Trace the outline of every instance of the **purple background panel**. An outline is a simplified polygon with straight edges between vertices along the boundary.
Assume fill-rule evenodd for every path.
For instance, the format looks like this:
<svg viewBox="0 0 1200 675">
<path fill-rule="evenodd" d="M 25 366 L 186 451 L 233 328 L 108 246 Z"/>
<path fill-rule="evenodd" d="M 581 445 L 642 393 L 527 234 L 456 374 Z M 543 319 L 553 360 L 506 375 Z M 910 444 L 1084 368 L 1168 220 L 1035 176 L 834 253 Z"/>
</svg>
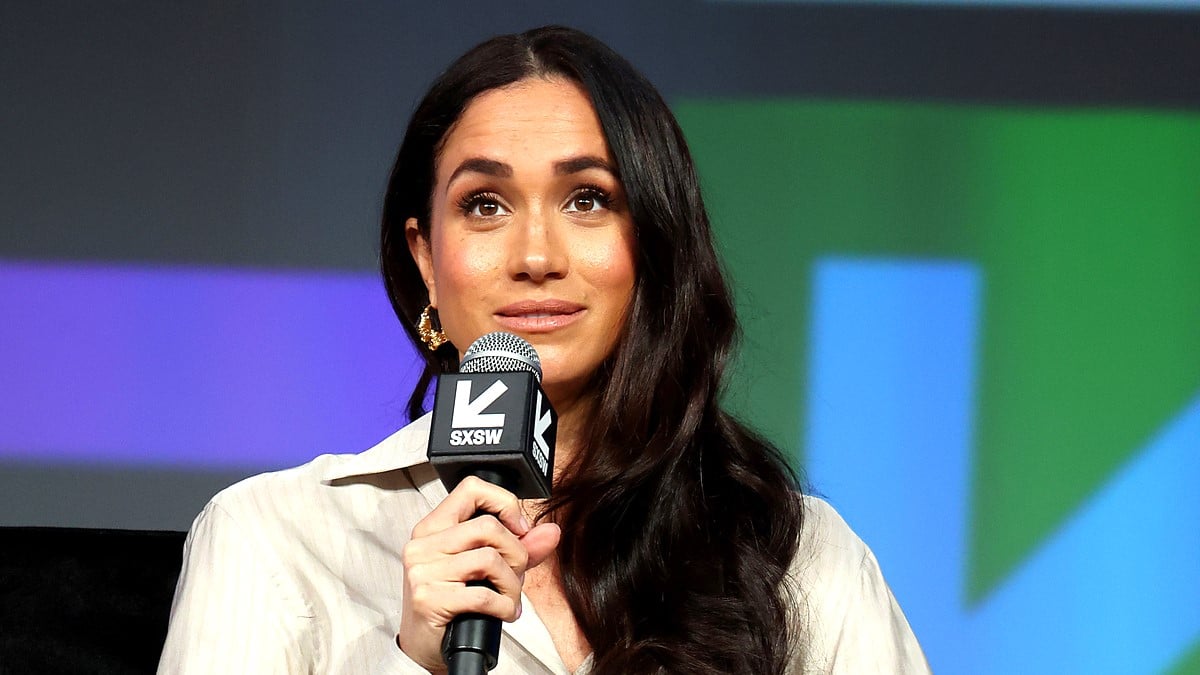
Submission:
<svg viewBox="0 0 1200 675">
<path fill-rule="evenodd" d="M 358 452 L 405 423 L 404 404 L 420 367 L 375 275 L 367 273 L 49 264 L 0 262 L 0 457 L 26 461 L 214 467 L 275 468 L 301 463 L 324 452 Z"/>
</svg>

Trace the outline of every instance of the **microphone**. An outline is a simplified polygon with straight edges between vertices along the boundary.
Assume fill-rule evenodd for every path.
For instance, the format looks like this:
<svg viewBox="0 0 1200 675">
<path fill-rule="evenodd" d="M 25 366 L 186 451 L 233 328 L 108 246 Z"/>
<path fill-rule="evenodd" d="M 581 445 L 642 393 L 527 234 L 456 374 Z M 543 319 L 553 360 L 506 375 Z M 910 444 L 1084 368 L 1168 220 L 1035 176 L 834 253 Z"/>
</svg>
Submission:
<svg viewBox="0 0 1200 675">
<path fill-rule="evenodd" d="M 464 354 L 458 374 L 444 374 L 438 377 L 427 456 L 449 492 L 468 476 L 474 476 L 503 487 L 522 499 L 550 497 L 557 417 L 540 385 L 542 364 L 530 343 L 508 332 L 492 332 L 477 339 Z M 472 613 L 456 616 L 446 630 L 441 652 L 451 675 L 479 675 L 496 667 L 501 636 L 501 619 L 487 615 Z M 469 581 L 468 584 L 493 587 L 487 580 Z"/>
</svg>

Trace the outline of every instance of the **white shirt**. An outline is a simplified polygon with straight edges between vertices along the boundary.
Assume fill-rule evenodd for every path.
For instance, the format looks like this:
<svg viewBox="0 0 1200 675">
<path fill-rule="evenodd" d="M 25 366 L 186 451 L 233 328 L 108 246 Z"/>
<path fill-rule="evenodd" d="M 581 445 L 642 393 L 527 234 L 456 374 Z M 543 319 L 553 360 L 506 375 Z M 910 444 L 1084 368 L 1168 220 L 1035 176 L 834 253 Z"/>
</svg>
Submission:
<svg viewBox="0 0 1200 675">
<path fill-rule="evenodd" d="M 359 455 L 324 455 L 301 467 L 252 477 L 217 494 L 195 520 L 187 539 L 159 673 L 330 673 L 426 673 L 396 646 L 402 602 L 403 574 L 400 553 L 415 524 L 448 495 L 425 455 L 430 422 L 428 414 Z M 804 669 L 793 668 L 792 673 L 928 673 L 928 667 L 917 642 L 881 574 L 873 554 L 826 502 L 805 496 L 806 517 L 792 574 L 801 590 L 795 614 L 806 652 Z M 549 634 L 527 598 L 520 619 L 506 625 L 496 675 L 523 673 L 569 675 Z M 577 672 L 590 671 L 590 657 Z"/>
</svg>

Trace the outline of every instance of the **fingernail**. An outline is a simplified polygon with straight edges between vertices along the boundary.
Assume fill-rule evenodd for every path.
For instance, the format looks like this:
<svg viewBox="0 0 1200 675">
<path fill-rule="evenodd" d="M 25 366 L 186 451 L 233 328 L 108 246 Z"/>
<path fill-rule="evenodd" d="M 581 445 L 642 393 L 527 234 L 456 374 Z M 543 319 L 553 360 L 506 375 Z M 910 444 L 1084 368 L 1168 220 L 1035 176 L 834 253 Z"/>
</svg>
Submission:
<svg viewBox="0 0 1200 675">
<path fill-rule="evenodd" d="M 516 607 L 515 619 L 513 620 L 519 619 L 522 613 L 522 604 L 518 603 Z"/>
<path fill-rule="evenodd" d="M 528 531 L 531 527 L 530 523 L 525 515 L 521 515 L 519 523 L 522 528 L 523 533 Z"/>
</svg>

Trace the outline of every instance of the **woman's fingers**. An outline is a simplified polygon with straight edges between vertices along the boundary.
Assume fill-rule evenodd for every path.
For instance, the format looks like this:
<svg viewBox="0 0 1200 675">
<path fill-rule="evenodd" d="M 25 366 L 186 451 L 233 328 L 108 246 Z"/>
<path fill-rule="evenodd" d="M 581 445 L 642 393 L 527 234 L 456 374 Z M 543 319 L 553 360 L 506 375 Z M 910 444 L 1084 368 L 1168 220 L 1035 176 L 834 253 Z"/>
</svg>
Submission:
<svg viewBox="0 0 1200 675">
<path fill-rule="evenodd" d="M 529 530 L 520 540 L 527 553 L 527 563 L 526 570 L 535 567 L 543 562 L 553 553 L 561 538 L 561 528 L 555 523 L 542 523 Z"/>
<path fill-rule="evenodd" d="M 445 584 L 464 585 L 467 581 L 485 580 L 490 582 L 498 593 L 519 599 L 521 591 L 523 574 L 513 570 L 495 548 L 486 547 L 466 551 L 440 559 L 412 565 L 408 570 L 409 585 L 414 587 L 421 586 L 441 586 Z"/>
<path fill-rule="evenodd" d="M 469 613 L 478 613 L 496 617 L 506 621 L 514 621 L 520 614 L 520 601 L 480 586 L 446 585 L 427 585 L 416 589 L 408 600 L 415 617 L 420 617 L 434 635 L 430 649 L 439 651 L 441 633 L 456 616 Z M 424 661 L 438 662 L 441 658 L 431 658 Z"/>
<path fill-rule="evenodd" d="M 479 586 L 469 586 L 459 582 L 442 581 L 409 586 L 403 600 L 403 610 L 400 629 L 396 637 L 396 644 L 415 662 L 431 672 L 445 672 L 445 664 L 441 655 L 441 642 L 447 626 L 456 616 L 468 613 L 479 613 L 497 617 L 503 620 L 515 620 L 520 614 L 519 593 L 516 598 Z"/>
<path fill-rule="evenodd" d="M 522 579 L 495 547 L 476 548 L 452 554 L 437 554 L 422 562 L 413 562 L 412 541 L 404 552 L 405 586 L 400 629 L 397 635 L 397 645 L 416 662 L 432 672 L 444 671 L 440 647 L 446 627 L 455 616 L 466 613 L 481 613 L 511 622 L 519 617 Z M 476 580 L 487 580 L 492 587 L 468 584 Z M 519 547 L 523 547 L 510 532 L 504 532 Z"/>
<path fill-rule="evenodd" d="M 518 536 L 525 534 L 531 527 L 522 512 L 518 499 L 509 491 L 470 475 L 463 479 L 442 503 L 416 525 L 413 531 L 413 538 L 419 538 L 448 529 L 457 524 L 469 520 L 477 513 L 481 511 L 492 515 L 509 530 Z"/>
<path fill-rule="evenodd" d="M 446 530 L 407 542 L 403 550 L 403 560 L 406 566 L 433 561 L 466 551 L 484 548 L 494 549 L 508 566 L 518 574 L 522 574 L 529 565 L 529 554 L 525 544 L 493 517 L 484 515 L 454 526 Z"/>
</svg>

